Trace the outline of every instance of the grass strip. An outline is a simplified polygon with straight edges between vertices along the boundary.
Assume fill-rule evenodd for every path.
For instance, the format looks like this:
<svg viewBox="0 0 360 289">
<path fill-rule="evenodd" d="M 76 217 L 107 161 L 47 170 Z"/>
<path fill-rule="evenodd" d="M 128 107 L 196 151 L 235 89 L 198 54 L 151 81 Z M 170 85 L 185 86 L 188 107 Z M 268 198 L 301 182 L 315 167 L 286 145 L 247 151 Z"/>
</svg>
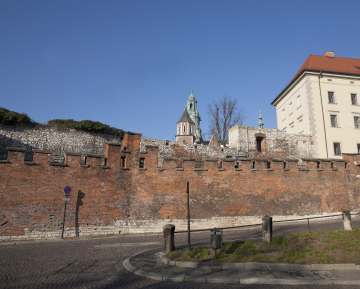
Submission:
<svg viewBox="0 0 360 289">
<path fill-rule="evenodd" d="M 214 259 L 214 250 L 207 246 L 194 247 L 189 251 L 188 249 L 176 250 L 167 254 L 168 258 L 178 261 L 211 262 L 217 261 L 224 262 L 255 262 L 278 263 L 307 264 L 332 264 L 351 263 L 360 264 L 360 229 L 356 229 L 352 231 L 346 231 L 342 230 L 336 231 L 323 231 L 292 234 L 285 236 L 275 237 L 271 243 L 267 243 L 253 240 L 234 242 L 228 242 L 222 243 L 222 247 L 216 251 L 217 259 Z"/>
</svg>

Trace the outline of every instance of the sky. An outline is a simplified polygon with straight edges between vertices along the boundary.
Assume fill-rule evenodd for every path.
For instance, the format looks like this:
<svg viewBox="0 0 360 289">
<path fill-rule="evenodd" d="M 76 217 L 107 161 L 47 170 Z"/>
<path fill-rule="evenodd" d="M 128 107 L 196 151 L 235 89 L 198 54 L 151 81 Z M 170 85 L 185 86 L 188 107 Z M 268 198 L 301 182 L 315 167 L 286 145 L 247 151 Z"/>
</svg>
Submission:
<svg viewBox="0 0 360 289">
<path fill-rule="evenodd" d="M 257 126 L 260 108 L 266 128 L 276 128 L 276 112 L 271 102 L 289 82 L 310 54 L 323 55 L 327 50 L 334 51 L 337 57 L 360 58 L 360 1 L 254 0 L 224 0 L 220 1 L 206 0 L 102 0 L 0 0 L 0 107 L 27 114 L 35 121 L 44 124 L 53 119 L 94 120 L 128 131 L 140 133 L 145 137 L 160 139 L 175 140 L 177 122 L 181 116 L 192 88 L 202 120 L 200 124 L 203 133 L 209 133 L 208 105 L 226 95 L 236 99 L 245 116 L 244 126 Z M 209 134 L 204 138 L 209 141 Z"/>
</svg>

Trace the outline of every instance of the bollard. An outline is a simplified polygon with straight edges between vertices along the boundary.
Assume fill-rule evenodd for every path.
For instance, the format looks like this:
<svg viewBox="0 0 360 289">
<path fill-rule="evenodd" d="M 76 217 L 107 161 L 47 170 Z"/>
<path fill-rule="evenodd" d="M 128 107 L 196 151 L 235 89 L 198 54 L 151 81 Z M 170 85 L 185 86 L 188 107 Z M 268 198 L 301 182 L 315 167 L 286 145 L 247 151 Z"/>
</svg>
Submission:
<svg viewBox="0 0 360 289">
<path fill-rule="evenodd" d="M 263 231 L 262 236 L 262 241 L 264 242 L 268 242 L 268 243 L 272 242 L 272 217 L 265 215 L 262 219 L 262 227 Z"/>
<path fill-rule="evenodd" d="M 164 226 L 163 231 L 164 236 L 163 251 L 164 253 L 168 253 L 175 250 L 174 241 L 174 236 L 175 226 L 171 224 L 168 224 Z"/>
<path fill-rule="evenodd" d="M 351 220 L 350 210 L 343 209 L 342 214 L 343 220 L 344 230 L 348 230 L 352 231 L 352 227 Z"/>
</svg>

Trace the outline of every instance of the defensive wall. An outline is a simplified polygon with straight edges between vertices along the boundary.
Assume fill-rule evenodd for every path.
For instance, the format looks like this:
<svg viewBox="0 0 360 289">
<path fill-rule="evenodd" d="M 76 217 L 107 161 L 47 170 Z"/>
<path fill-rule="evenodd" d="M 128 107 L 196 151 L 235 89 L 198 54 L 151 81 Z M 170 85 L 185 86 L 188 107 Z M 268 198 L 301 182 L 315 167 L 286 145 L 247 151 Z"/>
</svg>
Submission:
<svg viewBox="0 0 360 289">
<path fill-rule="evenodd" d="M 0 125 L 0 160 L 4 160 L 8 157 L 6 147 L 21 148 L 26 148 L 25 160 L 32 161 L 33 155 L 33 149 L 38 149 L 51 151 L 51 161 L 63 163 L 65 152 L 71 152 L 80 153 L 82 163 L 84 165 L 86 154 L 105 154 L 105 144 L 110 143 L 114 143 L 123 145 L 123 141 L 120 135 L 102 133 L 86 132 L 69 128 L 39 124 L 37 125 L 30 125 L 10 126 Z M 233 154 L 235 151 L 227 147 L 223 148 L 216 148 L 208 146 L 193 144 L 177 143 L 173 141 L 156 139 L 141 137 L 141 151 L 145 151 L 146 144 L 159 147 L 159 165 L 162 166 L 163 158 L 175 155 L 173 147 L 174 144 L 185 148 L 185 155 L 191 154 L 195 156 L 199 159 L 207 156 L 221 158 L 225 158 L 227 154 Z"/>
<path fill-rule="evenodd" d="M 314 144 L 311 135 L 297 134 L 288 133 L 277 129 L 272 129 L 252 127 L 242 126 L 237 125 L 229 129 L 229 146 L 239 154 L 246 155 L 250 157 L 261 157 L 264 155 L 274 157 L 312 158 L 314 155 Z M 260 142 L 259 148 L 258 146 L 258 142 Z"/>
<path fill-rule="evenodd" d="M 165 224 L 172 223 L 180 230 L 186 229 L 187 205 L 186 182 L 190 183 L 190 204 L 192 228 L 206 228 L 256 223 L 266 214 L 286 218 L 304 215 L 329 214 L 340 211 L 345 208 L 358 212 L 360 203 L 360 154 L 345 154 L 342 159 L 315 159 L 303 158 L 301 167 L 297 158 L 249 158 L 233 159 L 203 158 L 199 160 L 182 146 L 172 145 L 174 155 L 170 157 L 163 157 L 163 163 L 159 167 L 159 147 L 145 144 L 145 150 L 141 149 L 141 134 L 126 133 L 122 144 L 105 144 L 104 154 L 88 154 L 85 163 L 81 163 L 81 153 L 69 152 L 64 153 L 64 163 L 51 162 L 51 151 L 34 149 L 32 161 L 24 161 L 25 149 L 8 147 L 7 160 L 0 160 L 0 239 L 7 240 L 16 239 L 60 237 L 64 211 L 63 190 L 66 185 L 72 188 L 71 201 L 67 203 L 65 226 L 65 236 L 132 233 L 147 232 L 160 232 Z"/>
</svg>

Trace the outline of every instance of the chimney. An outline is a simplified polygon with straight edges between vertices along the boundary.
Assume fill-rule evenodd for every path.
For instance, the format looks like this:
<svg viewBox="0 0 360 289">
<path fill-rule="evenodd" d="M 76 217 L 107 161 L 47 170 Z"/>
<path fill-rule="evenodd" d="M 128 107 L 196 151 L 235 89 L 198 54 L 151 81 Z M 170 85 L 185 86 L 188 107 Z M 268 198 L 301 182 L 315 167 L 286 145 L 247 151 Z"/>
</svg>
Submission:
<svg viewBox="0 0 360 289">
<path fill-rule="evenodd" d="M 326 51 L 324 54 L 324 56 L 331 57 L 329 58 L 334 58 L 335 56 L 334 55 L 334 51 Z"/>
</svg>

